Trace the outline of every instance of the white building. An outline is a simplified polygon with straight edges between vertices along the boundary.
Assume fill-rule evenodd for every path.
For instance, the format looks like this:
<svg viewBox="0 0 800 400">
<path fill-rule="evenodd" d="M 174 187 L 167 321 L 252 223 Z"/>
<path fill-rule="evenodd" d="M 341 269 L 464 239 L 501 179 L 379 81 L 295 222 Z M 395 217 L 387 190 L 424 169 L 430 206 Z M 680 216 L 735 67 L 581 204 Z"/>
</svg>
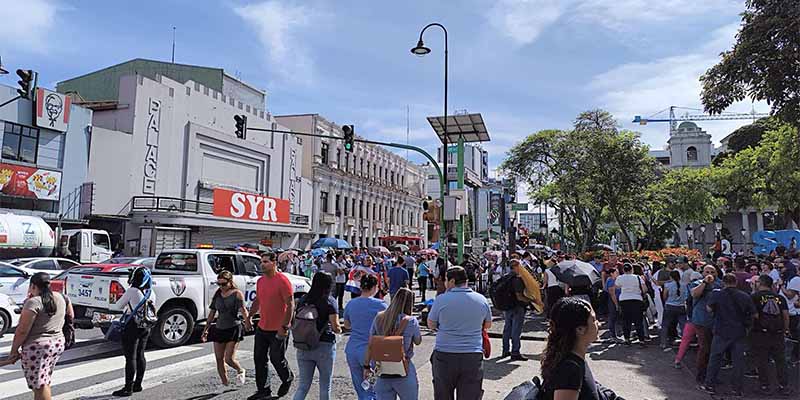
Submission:
<svg viewBox="0 0 800 400">
<path fill-rule="evenodd" d="M 311 217 L 311 226 L 317 237 L 334 237 L 347 240 L 351 245 L 360 247 L 380 245 L 379 238 L 391 236 L 418 237 L 423 239 L 421 245 L 426 244 L 422 205 L 424 190 L 425 170 L 394 153 L 378 146 L 356 143 L 353 152 L 344 151 L 342 140 L 313 138 L 303 138 L 302 178 L 313 181 L 314 202 Z M 334 137 L 343 137 L 341 127 L 316 114 L 276 116 L 276 121 L 294 131 L 313 133 Z"/>
<path fill-rule="evenodd" d="M 72 93 L 75 98 L 94 111 L 89 157 L 89 180 L 94 183 L 93 215 L 121 215 L 129 219 L 124 225 L 125 254 L 155 255 L 163 248 L 196 246 L 202 244 L 225 246 L 246 243 L 258 243 L 275 247 L 305 247 L 311 239 L 310 215 L 313 199 L 311 182 L 300 175 L 303 162 L 303 139 L 288 135 L 249 131 L 243 139 L 235 136 L 234 115 L 247 115 L 249 127 L 283 129 L 265 110 L 265 93 L 233 78 L 220 69 L 181 65 L 143 60 L 134 60 L 60 83 L 58 91 Z M 107 90 L 111 81 L 116 92 Z"/>
</svg>

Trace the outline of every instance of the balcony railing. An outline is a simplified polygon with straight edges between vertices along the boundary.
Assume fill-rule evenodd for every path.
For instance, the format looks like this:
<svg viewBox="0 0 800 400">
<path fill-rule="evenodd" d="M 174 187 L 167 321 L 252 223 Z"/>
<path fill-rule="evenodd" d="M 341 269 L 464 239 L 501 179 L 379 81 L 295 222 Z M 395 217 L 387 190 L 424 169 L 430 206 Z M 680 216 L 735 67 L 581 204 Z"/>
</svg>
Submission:
<svg viewBox="0 0 800 400">
<path fill-rule="evenodd" d="M 170 197 L 148 196 L 135 196 L 131 199 L 129 212 L 144 211 L 169 212 L 208 215 L 213 215 L 213 202 L 202 201 Z M 309 226 L 309 216 L 292 213 L 290 215 L 290 225 L 299 226 Z"/>
</svg>

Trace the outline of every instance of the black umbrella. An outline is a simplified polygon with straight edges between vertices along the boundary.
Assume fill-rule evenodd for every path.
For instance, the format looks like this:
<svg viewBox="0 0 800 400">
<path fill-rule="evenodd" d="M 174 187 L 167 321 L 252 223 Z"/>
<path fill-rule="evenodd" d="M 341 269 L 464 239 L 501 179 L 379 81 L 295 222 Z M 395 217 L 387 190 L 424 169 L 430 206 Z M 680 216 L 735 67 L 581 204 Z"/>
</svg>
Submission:
<svg viewBox="0 0 800 400">
<path fill-rule="evenodd" d="M 552 267 L 551 270 L 559 281 L 571 287 L 592 286 L 598 283 L 601 278 L 599 274 L 591 264 L 582 261 L 574 260 L 565 260 Z"/>
</svg>

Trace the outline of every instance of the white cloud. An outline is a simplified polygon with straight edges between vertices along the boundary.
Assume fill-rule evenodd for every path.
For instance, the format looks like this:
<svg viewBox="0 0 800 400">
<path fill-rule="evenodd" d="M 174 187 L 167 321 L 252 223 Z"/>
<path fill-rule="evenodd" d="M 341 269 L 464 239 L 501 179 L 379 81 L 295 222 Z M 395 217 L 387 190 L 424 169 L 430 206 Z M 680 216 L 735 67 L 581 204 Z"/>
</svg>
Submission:
<svg viewBox="0 0 800 400">
<path fill-rule="evenodd" d="M 717 13 L 724 12 L 735 13 L 740 11 L 742 7 L 741 0 L 663 0 L 655 2 L 648 0 L 500 0 L 495 2 L 487 14 L 487 18 L 490 26 L 514 40 L 517 44 L 524 45 L 534 42 L 545 29 L 560 21 L 569 22 L 573 21 L 596 24 L 610 30 L 627 32 L 649 24 L 671 22 L 681 18 L 696 17 L 709 13 Z"/>
<path fill-rule="evenodd" d="M 547 27 L 559 19 L 571 1 L 565 0 L 501 0 L 496 2 L 488 14 L 490 25 L 512 39 L 518 44 L 527 44 L 533 42 L 541 33 Z"/>
<path fill-rule="evenodd" d="M 731 47 L 738 24 L 732 24 L 714 31 L 706 44 L 684 55 L 667 57 L 648 62 L 623 64 L 592 78 L 588 90 L 599 97 L 599 106 L 608 110 L 616 116 L 624 128 L 642 132 L 644 141 L 660 149 L 666 142 L 668 134 L 668 127 L 666 123 L 655 123 L 645 126 L 635 125 L 630 122 L 635 115 L 649 116 L 672 105 L 697 109 L 690 114 L 702 113 L 702 105 L 700 101 L 701 85 L 699 78 L 705 71 L 719 61 L 718 54 Z M 711 134 L 716 142 L 737 127 L 750 123 L 750 119 L 736 121 L 711 121 L 697 123 Z M 764 102 L 753 105 L 747 100 L 730 106 L 728 112 L 750 112 L 752 105 L 759 112 L 768 112 L 769 108 Z M 661 113 L 658 118 L 664 118 L 668 115 Z M 686 111 L 680 111 L 679 116 Z"/>
<path fill-rule="evenodd" d="M 235 13 L 239 16 L 255 30 L 261 43 L 267 51 L 266 60 L 277 73 L 285 80 L 306 85 L 311 84 L 313 80 L 313 63 L 308 50 L 303 44 L 303 40 L 298 40 L 297 35 L 302 29 L 307 29 L 319 15 L 309 7 L 285 4 L 277 0 L 273 0 L 234 8 Z"/>
<path fill-rule="evenodd" d="M 56 14 L 59 8 L 58 4 L 51 0 L 0 0 L 0 36 L 3 40 L 5 46 L 11 47 L 30 52 L 43 53 L 48 50 L 49 35 L 55 24 Z"/>
</svg>

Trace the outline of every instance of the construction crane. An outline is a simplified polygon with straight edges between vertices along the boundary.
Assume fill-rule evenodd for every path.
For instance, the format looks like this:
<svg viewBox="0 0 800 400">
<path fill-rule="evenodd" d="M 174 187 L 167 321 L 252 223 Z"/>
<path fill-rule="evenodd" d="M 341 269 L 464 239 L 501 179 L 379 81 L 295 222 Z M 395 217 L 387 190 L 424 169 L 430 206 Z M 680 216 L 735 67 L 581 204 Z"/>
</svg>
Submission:
<svg viewBox="0 0 800 400">
<path fill-rule="evenodd" d="M 705 121 L 728 120 L 740 120 L 751 119 L 754 121 L 759 118 L 771 115 L 767 113 L 758 113 L 754 110 L 749 113 L 724 113 L 713 115 L 704 113 L 698 114 L 691 114 L 687 112 L 680 116 L 676 116 L 676 110 L 703 111 L 698 109 L 674 106 L 668 108 L 660 111 L 644 119 L 640 115 L 635 116 L 632 122 L 642 125 L 646 125 L 653 122 L 670 122 L 670 135 L 677 130 L 677 123 L 681 121 Z M 669 110 L 669 119 L 659 118 L 651 118 L 660 114 Z"/>
</svg>

